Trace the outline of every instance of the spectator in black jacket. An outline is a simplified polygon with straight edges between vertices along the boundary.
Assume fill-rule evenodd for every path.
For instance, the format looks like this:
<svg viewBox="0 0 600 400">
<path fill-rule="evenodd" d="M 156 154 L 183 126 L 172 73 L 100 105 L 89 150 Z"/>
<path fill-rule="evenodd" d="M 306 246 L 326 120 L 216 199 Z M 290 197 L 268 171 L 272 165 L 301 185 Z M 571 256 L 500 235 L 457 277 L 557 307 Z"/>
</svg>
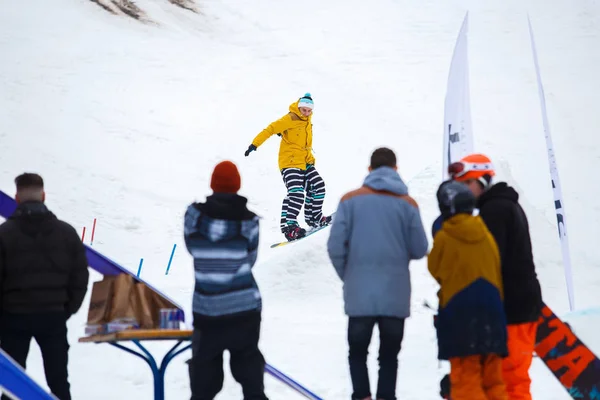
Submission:
<svg viewBox="0 0 600 400">
<path fill-rule="evenodd" d="M 472 154 L 449 166 L 450 177 L 467 185 L 477 198 L 477 205 L 480 215 L 497 243 L 501 259 L 501 266 L 504 289 L 504 303 L 507 322 L 509 356 L 503 360 L 503 375 L 510 400 L 531 400 L 529 371 L 534 351 L 538 319 L 541 315 L 542 303 L 541 289 L 534 266 L 528 221 L 524 211 L 518 201 L 518 193 L 504 182 L 492 183 L 492 177 L 496 174 L 489 158 L 482 154 Z"/>
<path fill-rule="evenodd" d="M 89 275 L 85 249 L 75 229 L 55 216 L 44 204 L 45 196 L 42 176 L 26 172 L 15 179 L 17 189 L 16 198 L 18 207 L 11 217 L 0 226 L 0 347 L 25 369 L 31 338 L 35 339 L 41 350 L 47 383 L 52 393 L 61 400 L 70 400 L 70 385 L 68 381 L 68 362 L 67 319 L 79 310 L 87 290 Z"/>
</svg>

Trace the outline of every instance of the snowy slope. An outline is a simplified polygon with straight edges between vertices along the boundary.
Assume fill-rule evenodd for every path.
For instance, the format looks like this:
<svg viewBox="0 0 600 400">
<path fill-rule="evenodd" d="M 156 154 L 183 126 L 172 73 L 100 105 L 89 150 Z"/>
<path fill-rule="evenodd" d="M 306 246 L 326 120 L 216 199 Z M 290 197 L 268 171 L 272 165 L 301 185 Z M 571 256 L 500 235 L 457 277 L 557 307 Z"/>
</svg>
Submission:
<svg viewBox="0 0 600 400">
<path fill-rule="evenodd" d="M 49 208 L 79 229 L 98 219 L 94 246 L 133 270 L 144 257 L 143 276 L 189 307 L 193 282 L 191 262 L 182 242 L 182 218 L 186 205 L 210 193 L 208 184 L 213 166 L 222 159 L 235 160 L 242 172 L 242 194 L 249 198 L 251 208 L 263 217 L 256 276 L 265 298 L 261 346 L 268 361 L 326 399 L 343 399 L 350 395 L 341 286 L 325 254 L 326 231 L 295 245 L 271 250 L 268 245 L 279 238 L 278 213 L 284 191 L 277 169 L 277 138 L 273 138 L 247 159 L 242 154 L 256 133 L 286 112 L 289 104 L 308 90 L 315 96 L 314 143 L 317 165 L 327 183 L 326 211 L 333 211 L 342 193 L 362 184 L 371 150 L 385 144 L 397 151 L 400 171 L 420 205 L 427 229 L 437 214 L 434 195 L 439 179 L 442 149 L 441 132 L 446 79 L 455 38 L 464 13 L 471 10 L 470 48 L 472 105 L 476 149 L 488 153 L 500 167 L 500 175 L 518 186 L 531 223 L 538 270 L 546 300 L 559 314 L 568 311 L 533 65 L 529 46 L 526 13 L 530 13 L 535 32 L 564 195 L 574 268 L 577 308 L 598 306 L 596 289 L 600 281 L 600 256 L 595 249 L 600 213 L 595 171 L 600 167 L 599 113 L 600 82 L 595 74 L 600 58 L 600 4 L 589 0 L 579 2 L 503 1 L 491 2 L 429 0 L 416 3 L 385 0 L 372 4 L 353 0 L 305 1 L 291 5 L 285 2 L 196 1 L 199 13 L 191 13 L 162 0 L 136 0 L 151 23 L 111 14 L 88 0 L 33 1 L 2 3 L 0 19 L 0 138 L 3 150 L 0 171 L 0 189 L 12 193 L 14 176 L 26 170 L 40 172 L 46 180 Z M 88 304 L 70 322 L 70 371 L 74 398 L 151 398 L 152 386 L 147 367 L 131 356 L 105 346 L 79 344 Z M 422 261 L 413 263 L 413 307 L 400 356 L 398 395 L 404 399 L 436 399 L 439 370 L 430 312 L 421 306 L 424 299 L 435 301 L 436 286 Z M 167 398 L 184 398 L 190 395 L 184 354 L 167 371 Z M 542 364 L 532 366 L 536 399 L 568 399 Z M 33 344 L 28 371 L 44 385 L 44 377 L 37 346 Z M 271 399 L 295 398 L 288 390 L 267 376 L 268 393 Z M 239 398 L 240 391 L 228 373 L 220 399 Z M 573 324 L 589 333 L 599 326 L 582 317 Z M 173 243 L 178 245 L 169 276 L 164 273 Z"/>
</svg>

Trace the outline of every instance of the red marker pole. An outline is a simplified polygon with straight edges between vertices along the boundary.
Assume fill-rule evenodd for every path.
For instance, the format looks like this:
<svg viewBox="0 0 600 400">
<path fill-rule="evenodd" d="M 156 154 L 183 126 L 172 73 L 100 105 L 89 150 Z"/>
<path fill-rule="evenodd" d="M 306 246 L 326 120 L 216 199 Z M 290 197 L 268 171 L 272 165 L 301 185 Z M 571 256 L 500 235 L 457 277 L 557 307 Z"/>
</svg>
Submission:
<svg viewBox="0 0 600 400">
<path fill-rule="evenodd" d="M 91 236 L 91 240 L 90 245 L 93 245 L 94 236 L 95 232 L 96 224 L 96 218 L 94 218 L 92 231 Z"/>
<path fill-rule="evenodd" d="M 86 227 L 83 227 L 82 240 L 83 243 L 85 237 Z"/>
</svg>

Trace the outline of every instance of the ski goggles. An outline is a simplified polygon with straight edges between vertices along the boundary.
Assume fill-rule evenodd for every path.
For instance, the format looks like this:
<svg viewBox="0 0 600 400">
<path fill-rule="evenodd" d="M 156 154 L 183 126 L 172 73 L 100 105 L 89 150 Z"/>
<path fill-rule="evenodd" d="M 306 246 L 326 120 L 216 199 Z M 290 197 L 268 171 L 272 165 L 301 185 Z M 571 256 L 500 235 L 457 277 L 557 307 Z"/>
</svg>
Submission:
<svg viewBox="0 0 600 400">
<path fill-rule="evenodd" d="M 453 163 L 448 166 L 448 173 L 451 179 L 455 179 L 463 177 L 467 174 L 471 172 L 479 172 L 478 176 L 474 177 L 474 180 L 478 178 L 483 174 L 494 175 L 494 168 L 492 163 L 476 163 L 459 161 Z"/>
</svg>

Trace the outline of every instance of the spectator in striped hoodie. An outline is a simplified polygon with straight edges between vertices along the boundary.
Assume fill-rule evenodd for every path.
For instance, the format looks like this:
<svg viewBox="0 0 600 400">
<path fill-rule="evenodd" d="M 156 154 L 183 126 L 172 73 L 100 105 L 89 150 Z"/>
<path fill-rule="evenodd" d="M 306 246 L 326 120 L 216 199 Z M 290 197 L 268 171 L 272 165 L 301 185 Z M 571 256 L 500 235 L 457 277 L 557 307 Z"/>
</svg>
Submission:
<svg viewBox="0 0 600 400">
<path fill-rule="evenodd" d="M 212 399 L 221 391 L 223 384 L 223 351 L 229 350 L 231 372 L 236 381 L 242 385 L 244 400 L 266 400 L 263 381 L 265 361 L 258 347 L 261 319 L 261 296 L 251 270 L 256 260 L 259 240 L 259 226 L 258 217 L 246 208 L 247 199 L 237 194 L 241 181 L 237 167 L 231 161 L 223 161 L 215 167 L 211 180 L 212 195 L 208 196 L 205 203 L 192 203 L 185 213 L 184 235 L 187 248 L 194 260 L 195 280 L 195 289 L 193 297 L 194 331 L 192 339 L 192 357 L 190 369 L 192 400 Z"/>
</svg>

